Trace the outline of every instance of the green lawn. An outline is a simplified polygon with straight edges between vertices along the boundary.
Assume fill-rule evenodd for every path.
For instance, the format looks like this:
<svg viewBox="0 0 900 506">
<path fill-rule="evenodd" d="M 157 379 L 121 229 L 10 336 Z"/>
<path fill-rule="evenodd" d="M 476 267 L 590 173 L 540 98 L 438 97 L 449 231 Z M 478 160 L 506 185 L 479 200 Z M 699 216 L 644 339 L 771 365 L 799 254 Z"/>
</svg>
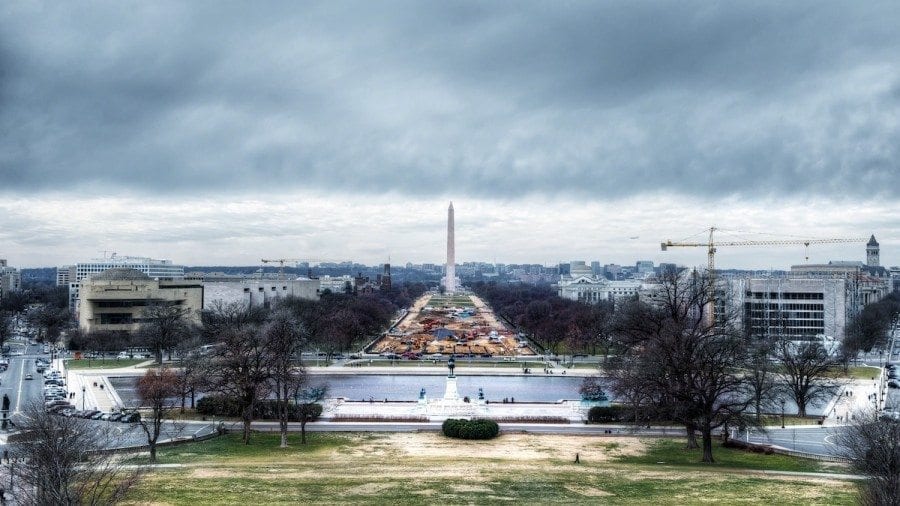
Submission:
<svg viewBox="0 0 900 506">
<path fill-rule="evenodd" d="M 806 472 L 826 472 L 834 467 L 824 466 L 821 462 L 809 459 L 802 459 L 778 454 L 768 455 L 721 447 L 718 441 L 714 442 L 713 455 L 716 462 L 712 464 L 701 463 L 702 452 L 700 449 L 686 450 L 684 441 L 676 440 L 660 439 L 652 442 L 647 453 L 639 456 L 623 457 L 618 460 L 622 463 L 686 467 L 719 468 L 728 468 Z"/>
<path fill-rule="evenodd" d="M 66 360 L 66 368 L 71 369 L 99 369 L 129 367 L 147 361 L 147 359 L 82 359 L 78 360 L 72 359 Z"/>
<path fill-rule="evenodd" d="M 447 305 L 458 307 L 474 307 L 474 304 L 469 296 L 445 296 L 435 295 L 427 302 L 426 306 L 431 307 L 440 307 Z"/>
<path fill-rule="evenodd" d="M 869 379 L 876 378 L 881 374 L 881 370 L 875 367 L 861 366 L 848 367 L 850 368 L 845 372 L 842 367 L 833 371 L 836 377 L 856 379 Z"/>
<path fill-rule="evenodd" d="M 737 504 L 855 504 L 856 483 L 801 477 L 768 477 L 753 473 L 753 469 L 817 470 L 818 464 L 788 457 L 763 455 L 716 448 L 717 465 L 699 465 L 697 455 L 681 450 L 683 442 L 578 436 L 504 435 L 493 441 L 454 441 L 434 433 L 410 434 L 343 434 L 311 433 L 305 447 L 293 436 L 287 449 L 278 448 L 278 435 L 255 434 L 247 447 L 234 434 L 205 442 L 160 449 L 161 462 L 183 464 L 178 468 L 162 468 L 149 471 L 123 504 L 398 504 Z M 574 452 L 580 452 L 581 463 L 573 463 Z"/>
</svg>

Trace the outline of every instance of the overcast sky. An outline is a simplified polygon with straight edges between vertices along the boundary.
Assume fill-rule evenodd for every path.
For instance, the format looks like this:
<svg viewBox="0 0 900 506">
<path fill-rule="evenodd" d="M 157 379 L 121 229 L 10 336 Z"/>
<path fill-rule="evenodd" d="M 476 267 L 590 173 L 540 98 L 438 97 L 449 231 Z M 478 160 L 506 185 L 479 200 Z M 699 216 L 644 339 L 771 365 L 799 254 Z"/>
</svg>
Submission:
<svg viewBox="0 0 900 506">
<path fill-rule="evenodd" d="M 900 264 L 900 9 L 895 2 L 753 2 L 498 2 L 53 2 L 0 2 L 0 257 L 21 268 L 85 261 L 106 251 L 166 258 L 185 264 L 253 264 L 263 257 L 305 257 L 373 263 L 440 262 L 444 259 L 446 206 L 453 199 L 456 210 L 457 260 L 548 263 L 576 259 L 628 264 L 640 259 L 698 265 L 706 261 L 702 248 L 659 252 L 660 240 L 699 239 L 711 224 L 731 231 L 721 238 L 866 237 L 874 233 L 882 245 L 882 264 Z M 804 248 L 720 248 L 720 267 L 783 268 L 804 261 Z M 865 260 L 865 242 L 810 248 L 810 261 Z"/>
</svg>

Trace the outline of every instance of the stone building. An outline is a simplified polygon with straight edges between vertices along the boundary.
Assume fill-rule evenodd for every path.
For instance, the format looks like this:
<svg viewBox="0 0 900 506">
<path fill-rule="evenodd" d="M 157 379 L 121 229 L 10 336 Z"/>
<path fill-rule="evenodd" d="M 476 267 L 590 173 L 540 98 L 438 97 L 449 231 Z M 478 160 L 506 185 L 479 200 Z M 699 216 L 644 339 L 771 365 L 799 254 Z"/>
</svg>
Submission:
<svg viewBox="0 0 900 506">
<path fill-rule="evenodd" d="M 205 295 L 204 304 L 204 309 L 210 309 L 220 304 L 240 303 L 248 307 L 270 307 L 275 304 L 277 300 L 289 297 L 316 300 L 320 294 L 320 283 L 318 279 L 299 278 L 294 280 L 286 279 L 279 280 L 275 279 L 251 279 L 220 281 L 214 281 L 207 278 L 202 283 Z"/>
<path fill-rule="evenodd" d="M 78 316 L 80 329 L 84 332 L 103 330 L 133 332 L 138 330 L 144 318 L 144 310 L 149 306 L 156 304 L 174 305 L 186 309 L 188 317 L 193 323 L 199 324 L 204 298 L 204 288 L 202 284 L 176 280 L 156 280 L 137 270 L 128 268 L 113 268 L 86 278 L 81 281 L 81 293 Z"/>
<path fill-rule="evenodd" d="M 6 259 L 0 259 L 0 298 L 3 298 L 10 293 L 21 289 L 21 273 L 15 268 L 8 266 Z"/>
</svg>

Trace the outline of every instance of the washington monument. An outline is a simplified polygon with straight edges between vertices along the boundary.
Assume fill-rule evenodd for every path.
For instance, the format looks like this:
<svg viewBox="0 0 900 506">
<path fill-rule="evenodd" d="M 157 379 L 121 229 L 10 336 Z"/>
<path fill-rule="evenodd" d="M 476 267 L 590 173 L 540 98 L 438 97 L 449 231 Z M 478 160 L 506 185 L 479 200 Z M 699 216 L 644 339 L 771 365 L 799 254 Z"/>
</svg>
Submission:
<svg viewBox="0 0 900 506">
<path fill-rule="evenodd" d="M 454 221 L 454 208 L 451 200 L 448 210 L 447 235 L 447 258 L 445 271 L 446 275 L 444 283 L 444 287 L 449 294 L 457 291 L 455 269 L 455 243 L 454 230 L 455 226 Z"/>
</svg>

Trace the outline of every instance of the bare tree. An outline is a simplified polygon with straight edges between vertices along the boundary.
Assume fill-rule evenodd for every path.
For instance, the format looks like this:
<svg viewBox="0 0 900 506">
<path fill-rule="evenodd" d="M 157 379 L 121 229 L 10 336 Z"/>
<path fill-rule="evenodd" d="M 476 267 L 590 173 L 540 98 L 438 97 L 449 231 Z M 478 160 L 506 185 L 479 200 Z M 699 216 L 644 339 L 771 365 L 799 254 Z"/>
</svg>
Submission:
<svg viewBox="0 0 900 506">
<path fill-rule="evenodd" d="M 140 471 L 136 469 L 126 469 L 116 455 L 102 450 L 108 449 L 113 436 L 106 427 L 93 424 L 81 419 L 58 416 L 48 413 L 39 402 L 27 405 L 17 422 L 22 433 L 9 443 L 11 454 L 19 460 L 12 471 L 17 482 L 15 492 L 18 502 L 22 504 L 45 505 L 97 505 L 114 504 L 120 501 L 135 482 Z"/>
<path fill-rule="evenodd" d="M 203 373 L 203 357 L 200 349 L 201 341 L 199 335 L 194 335 L 190 339 L 180 342 L 176 347 L 178 359 L 178 369 L 176 373 L 178 380 L 178 395 L 180 399 L 180 413 L 185 413 L 187 399 L 190 398 L 190 408 L 194 409 L 196 392 L 203 387 L 205 377 Z"/>
<path fill-rule="evenodd" d="M 225 303 L 217 300 L 212 303 L 212 308 L 201 313 L 202 326 L 201 335 L 203 341 L 210 343 L 222 342 L 221 335 L 227 331 L 249 325 L 263 325 L 268 315 L 268 309 L 261 306 L 247 306 L 241 303 Z"/>
<path fill-rule="evenodd" d="M 267 396 L 271 387 L 273 355 L 270 350 L 265 335 L 258 325 L 248 323 L 234 328 L 223 328 L 220 336 L 223 344 L 206 357 L 206 374 L 211 388 L 230 398 L 235 399 L 240 405 L 243 424 L 242 442 L 249 444 L 252 423 L 257 402 Z"/>
<path fill-rule="evenodd" d="M 82 351 L 95 352 L 102 354 L 130 347 L 133 338 L 128 332 L 122 331 L 111 331 L 101 330 L 82 334 L 74 339 L 79 339 Z"/>
<path fill-rule="evenodd" d="M 138 333 L 138 340 L 153 352 L 156 364 L 161 364 L 164 352 L 170 351 L 176 347 L 179 342 L 190 337 L 190 324 L 188 320 L 191 309 L 177 305 L 162 303 L 154 303 L 147 306 L 143 312 L 143 322 Z"/>
<path fill-rule="evenodd" d="M 747 365 L 747 376 L 750 393 L 752 397 L 756 424 L 762 424 L 761 417 L 763 410 L 771 408 L 779 392 L 780 384 L 777 377 L 777 373 L 771 357 L 771 343 L 767 341 L 760 341 L 750 346 Z"/>
<path fill-rule="evenodd" d="M 141 407 L 148 408 L 147 415 L 141 417 L 139 423 L 146 435 L 149 448 L 151 462 L 156 462 L 156 455 L 157 443 L 161 434 L 164 422 L 168 419 L 171 412 L 175 407 L 175 400 L 178 394 L 178 385 L 179 381 L 177 373 L 167 367 L 158 369 L 149 369 L 138 381 L 136 390 Z"/>
<path fill-rule="evenodd" d="M 298 392 L 298 402 L 296 406 L 296 410 L 297 416 L 301 424 L 301 444 L 306 444 L 306 434 L 305 429 L 308 422 L 314 421 L 322 414 L 322 405 L 318 403 L 325 397 L 327 388 L 324 386 L 306 388 L 302 391 Z"/>
<path fill-rule="evenodd" d="M 64 308 L 60 308 L 49 304 L 43 304 L 28 314 L 29 321 L 39 329 L 37 340 L 40 342 L 52 342 L 57 339 L 64 328 L 72 322 L 72 316 L 68 309 Z"/>
<path fill-rule="evenodd" d="M 661 393 L 656 390 L 657 383 L 648 376 L 651 372 L 643 368 L 635 361 L 623 359 L 622 357 L 615 357 L 607 362 L 606 375 L 610 380 L 610 388 L 615 397 L 625 401 L 632 411 L 633 423 L 636 428 L 640 420 L 642 412 L 659 412 L 662 404 L 659 400 Z M 693 429 L 687 434 L 689 439 L 695 440 L 691 447 L 697 447 Z"/>
<path fill-rule="evenodd" d="M 636 301 L 625 306 L 616 329 L 626 370 L 644 370 L 647 374 L 613 376 L 614 381 L 638 379 L 642 384 L 618 385 L 617 390 L 635 390 L 643 388 L 654 393 L 660 413 L 684 424 L 690 446 L 695 429 L 702 436 L 703 462 L 713 462 L 712 447 L 712 434 L 715 429 L 743 415 L 751 401 L 746 378 L 738 369 L 746 362 L 746 345 L 735 325 L 736 315 L 720 308 L 713 319 L 710 312 L 721 295 L 711 276 L 697 272 L 681 277 L 673 273 L 664 276 L 653 304 Z"/>
<path fill-rule="evenodd" d="M 800 342 L 781 339 L 776 346 L 776 357 L 780 363 L 780 378 L 786 391 L 797 404 L 799 417 L 806 416 L 808 407 L 835 396 L 842 383 L 831 375 L 831 369 L 838 365 L 837 360 L 831 356 L 822 344 L 817 341 Z"/>
<path fill-rule="evenodd" d="M 291 398 L 298 390 L 305 380 L 305 371 L 299 361 L 299 356 L 306 339 L 306 330 L 299 320 L 287 309 L 283 309 L 273 312 L 263 330 L 267 340 L 267 345 L 272 356 L 271 364 L 272 374 L 278 407 L 278 414 L 281 437 L 281 448 L 287 447 L 287 437 Z"/>
<path fill-rule="evenodd" d="M 889 419 L 879 420 L 874 412 L 856 414 L 852 423 L 837 434 L 836 441 L 845 456 L 849 458 L 853 469 L 869 477 L 863 486 L 861 494 L 861 503 L 869 506 L 900 505 L 900 422 Z"/>
</svg>

